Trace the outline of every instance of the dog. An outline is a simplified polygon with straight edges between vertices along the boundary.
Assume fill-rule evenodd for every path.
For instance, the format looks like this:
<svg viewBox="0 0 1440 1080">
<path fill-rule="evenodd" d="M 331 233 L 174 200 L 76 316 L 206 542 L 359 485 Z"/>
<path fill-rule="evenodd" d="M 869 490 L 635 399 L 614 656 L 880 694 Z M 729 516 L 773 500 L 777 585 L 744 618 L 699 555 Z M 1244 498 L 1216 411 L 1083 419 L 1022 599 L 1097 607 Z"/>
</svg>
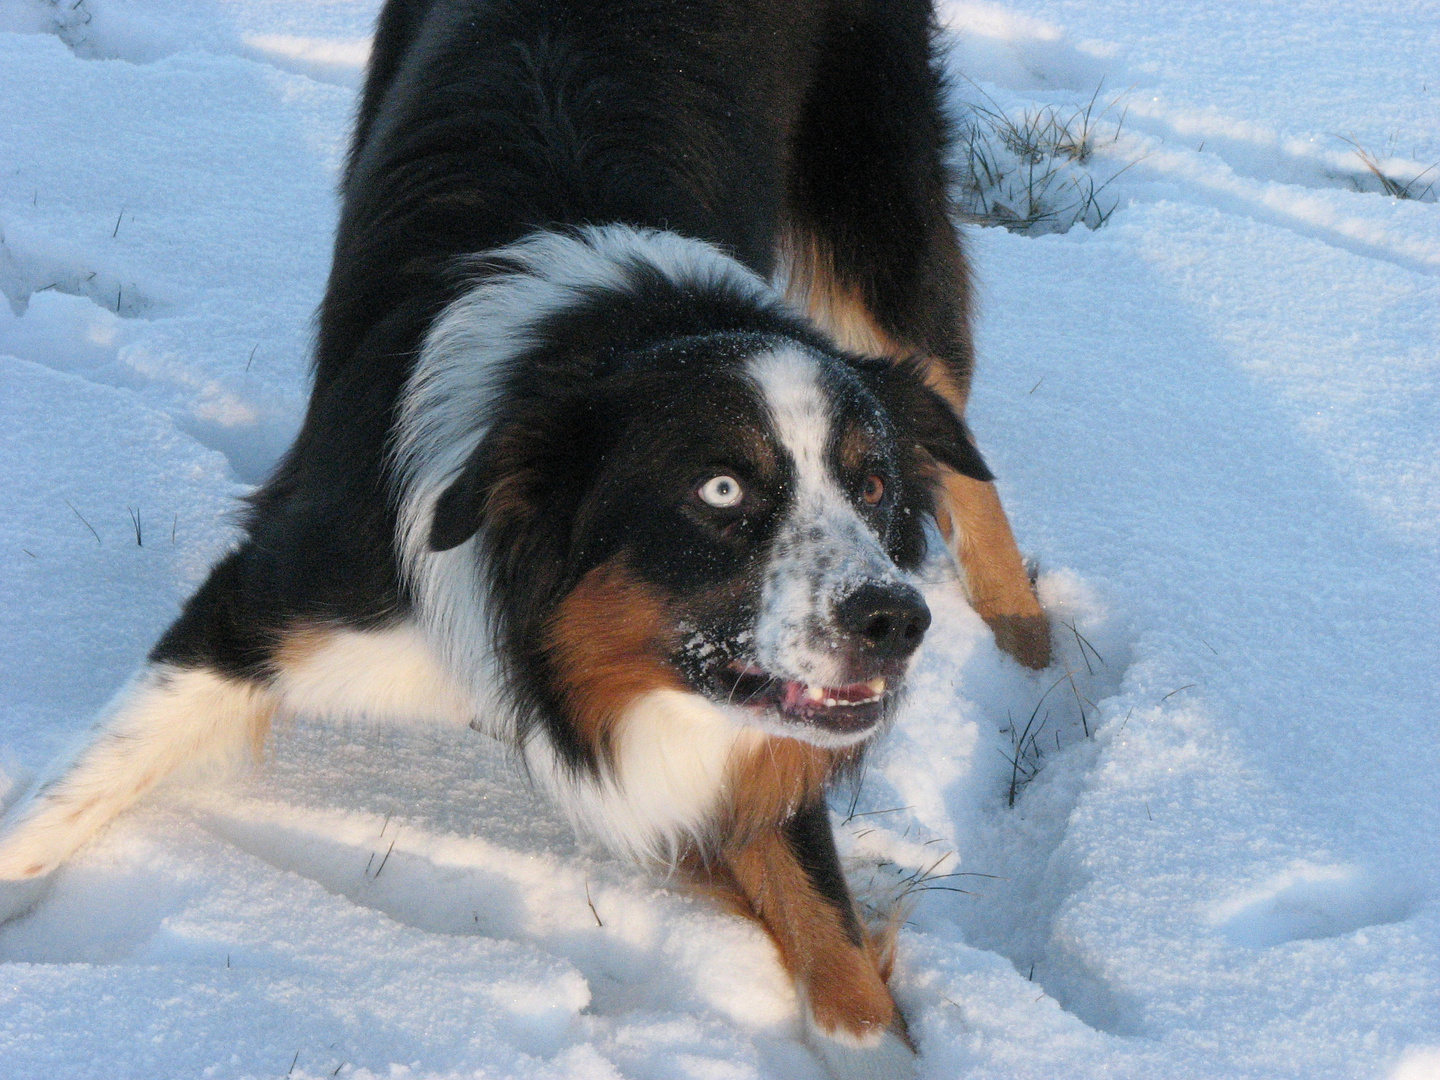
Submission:
<svg viewBox="0 0 1440 1080">
<path fill-rule="evenodd" d="M 0 882 L 38 882 L 175 766 L 260 747 L 274 713 L 444 715 L 502 737 L 578 826 L 626 857 L 683 870 L 768 930 L 799 993 L 808 1038 L 837 1077 L 908 1075 L 915 1048 L 889 989 L 886 952 L 858 917 L 837 857 L 824 795 L 890 721 L 931 616 L 914 580 L 932 519 L 959 559 L 970 600 L 1008 652 L 1033 668 L 1048 663 L 1048 629 L 985 465 L 962 418 L 972 366 L 967 273 L 947 194 L 945 122 L 930 0 L 389 0 L 380 17 L 344 178 L 333 268 L 319 315 L 312 398 L 296 442 L 246 509 L 243 542 L 222 559 L 76 751 L 41 775 L 0 827 Z"/>
</svg>

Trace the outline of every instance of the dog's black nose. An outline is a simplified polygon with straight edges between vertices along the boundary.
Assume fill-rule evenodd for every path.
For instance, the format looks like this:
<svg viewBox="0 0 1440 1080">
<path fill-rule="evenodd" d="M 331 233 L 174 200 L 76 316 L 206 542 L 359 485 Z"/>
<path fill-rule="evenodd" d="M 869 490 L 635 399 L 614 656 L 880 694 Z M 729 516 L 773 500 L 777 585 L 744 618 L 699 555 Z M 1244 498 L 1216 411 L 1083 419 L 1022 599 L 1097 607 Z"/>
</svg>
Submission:
<svg viewBox="0 0 1440 1080">
<path fill-rule="evenodd" d="M 841 630 L 861 640 L 871 655 L 887 659 L 901 659 L 912 653 L 919 645 L 931 622 L 931 614 L 921 594 L 913 587 L 900 583 L 870 583 L 862 586 L 839 603 L 835 610 L 836 622 Z"/>
</svg>

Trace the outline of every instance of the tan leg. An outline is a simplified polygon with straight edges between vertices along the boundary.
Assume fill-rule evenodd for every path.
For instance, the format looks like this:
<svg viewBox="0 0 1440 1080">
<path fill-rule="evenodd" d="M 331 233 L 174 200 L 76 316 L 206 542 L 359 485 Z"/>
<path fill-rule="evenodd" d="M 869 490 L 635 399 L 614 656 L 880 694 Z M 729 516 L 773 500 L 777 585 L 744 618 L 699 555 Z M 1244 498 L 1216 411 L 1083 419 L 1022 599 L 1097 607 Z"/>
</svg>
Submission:
<svg viewBox="0 0 1440 1080">
<path fill-rule="evenodd" d="M 836 1077 L 913 1077 L 914 1052 L 904 1020 L 887 986 L 888 965 L 857 917 L 836 857 L 826 806 L 820 800 L 803 807 L 786 823 L 754 831 L 743 846 L 726 852 L 709 885 L 724 890 L 737 909 L 760 922 L 776 943 L 782 962 L 795 981 L 802 1004 L 808 1040 Z"/>
<path fill-rule="evenodd" d="M 1051 650 L 1049 623 L 1037 599 L 994 484 L 980 481 L 943 468 L 937 511 L 937 521 L 963 571 L 968 596 L 974 609 L 994 632 L 997 645 L 1023 665 L 1038 670 L 1049 666 Z"/>
</svg>

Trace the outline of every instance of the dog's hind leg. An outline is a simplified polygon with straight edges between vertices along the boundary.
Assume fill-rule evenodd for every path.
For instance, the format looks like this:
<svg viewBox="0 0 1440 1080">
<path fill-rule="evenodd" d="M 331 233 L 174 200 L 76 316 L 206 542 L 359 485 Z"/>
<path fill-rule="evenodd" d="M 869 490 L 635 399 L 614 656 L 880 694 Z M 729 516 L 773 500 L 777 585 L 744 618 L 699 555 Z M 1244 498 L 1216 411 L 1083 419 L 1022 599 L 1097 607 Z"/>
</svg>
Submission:
<svg viewBox="0 0 1440 1080">
<path fill-rule="evenodd" d="M 268 730 L 275 702 L 265 658 L 277 636 L 242 617 L 243 554 L 237 552 L 221 561 L 134 677 L 114 696 L 71 751 L 50 765 L 0 821 L 0 920 L 16 913 L 19 896 L 37 891 L 17 884 L 45 877 L 152 786 L 179 767 L 192 762 L 242 757 L 257 751 Z"/>
<path fill-rule="evenodd" d="M 148 789 L 179 766 L 200 759 L 235 757 L 258 748 L 268 729 L 272 707 L 269 693 L 259 684 L 228 677 L 208 668 L 149 662 L 113 697 L 79 747 L 50 766 L 0 823 L 0 882 L 37 878 L 50 873 Z"/>
<path fill-rule="evenodd" d="M 464 725 L 476 716 L 469 696 L 443 670 L 413 622 L 402 620 L 337 620 L 333 604 L 325 619 L 304 615 L 276 600 L 272 577 L 249 544 L 219 562 L 135 676 L 113 698 L 74 749 L 49 767 L 0 821 L 0 921 L 15 914 L 37 890 L 20 886 L 49 874 L 151 787 L 181 766 L 196 763 L 226 764 L 259 755 L 275 711 L 334 717 L 368 715 L 431 718 Z"/>
<path fill-rule="evenodd" d="M 930 0 L 860 0 L 831 22 L 818 58 L 814 81 L 793 136 L 780 264 L 787 295 L 847 349 L 867 354 L 922 358 L 931 385 L 963 416 L 973 367 L 968 271 L 950 214 L 942 85 L 932 55 Z M 995 487 L 942 468 L 937 500 L 939 524 L 961 566 L 971 603 L 996 634 L 997 644 L 1026 666 L 1044 668 L 1050 657 L 1049 625 L 1033 590 Z"/>
</svg>

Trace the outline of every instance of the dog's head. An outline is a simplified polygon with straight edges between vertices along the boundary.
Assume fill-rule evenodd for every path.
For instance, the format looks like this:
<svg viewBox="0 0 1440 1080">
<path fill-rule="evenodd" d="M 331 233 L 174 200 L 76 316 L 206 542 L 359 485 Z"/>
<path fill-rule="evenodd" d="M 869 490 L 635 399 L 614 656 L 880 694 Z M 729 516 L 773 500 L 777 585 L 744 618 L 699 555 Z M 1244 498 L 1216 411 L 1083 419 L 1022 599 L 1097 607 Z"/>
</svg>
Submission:
<svg viewBox="0 0 1440 1080">
<path fill-rule="evenodd" d="M 524 347 L 494 378 L 473 450 L 450 467 L 431 513 L 426 541 L 432 551 L 452 551 L 476 538 L 504 668 L 522 698 L 578 760 L 604 752 L 607 733 L 637 696 L 662 688 L 700 695 L 744 724 L 826 747 L 850 746 L 874 734 L 891 712 L 931 616 L 911 576 L 925 555 L 925 525 L 937 463 L 985 480 L 990 477 L 960 422 L 912 364 L 846 356 L 785 310 L 762 283 L 709 248 L 704 274 L 683 273 L 632 253 L 608 282 L 573 290 L 528 323 Z"/>
</svg>

